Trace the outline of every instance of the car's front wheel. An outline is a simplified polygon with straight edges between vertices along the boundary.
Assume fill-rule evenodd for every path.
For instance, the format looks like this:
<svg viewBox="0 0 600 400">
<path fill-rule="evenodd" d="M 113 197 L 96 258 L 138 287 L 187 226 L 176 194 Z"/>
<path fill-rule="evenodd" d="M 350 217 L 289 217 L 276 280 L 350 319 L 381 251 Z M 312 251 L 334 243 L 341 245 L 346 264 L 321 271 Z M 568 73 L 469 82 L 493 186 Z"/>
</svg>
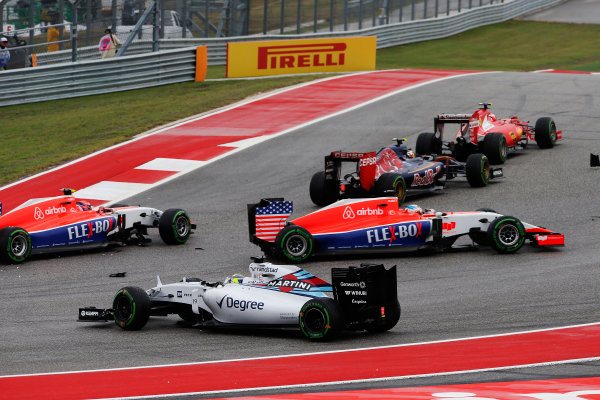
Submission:
<svg viewBox="0 0 600 400">
<path fill-rule="evenodd" d="M 521 248 L 525 240 L 525 229 L 521 221 L 515 217 L 507 216 L 500 216 L 493 220 L 490 224 L 487 232 L 488 242 L 493 249 L 500 253 L 515 253 Z"/>
<path fill-rule="evenodd" d="M 480 153 L 476 153 L 468 156 L 465 167 L 467 180 L 471 187 L 483 187 L 487 185 L 489 181 L 490 175 L 490 166 L 488 158 L 484 155 Z"/>
<path fill-rule="evenodd" d="M 3 262 L 11 264 L 16 264 L 25 262 L 30 256 L 32 248 L 32 244 L 30 236 L 26 230 L 18 227 L 6 227 L 0 230 L 0 258 Z"/>
<path fill-rule="evenodd" d="M 490 163 L 495 164 L 502 164 L 506 161 L 508 151 L 506 138 L 503 133 L 499 132 L 493 132 L 486 134 L 483 143 L 483 152 L 489 159 Z"/>
<path fill-rule="evenodd" d="M 138 330 L 144 327 L 148 320 L 150 315 L 150 310 L 151 304 L 149 296 L 142 288 L 130 286 L 120 289 L 116 294 L 113 300 L 113 313 L 115 324 L 125 330 Z"/>
<path fill-rule="evenodd" d="M 159 220 L 159 233 L 161 238 L 166 244 L 173 245 L 184 244 L 188 239 L 191 234 L 192 226 L 190 218 L 184 210 L 173 208 L 165 211 L 161 216 Z"/>
<path fill-rule="evenodd" d="M 539 147 L 543 149 L 550 148 L 554 146 L 557 139 L 557 131 L 555 123 L 552 118 L 548 117 L 542 117 L 536 121 L 535 128 L 535 140 Z"/>
</svg>

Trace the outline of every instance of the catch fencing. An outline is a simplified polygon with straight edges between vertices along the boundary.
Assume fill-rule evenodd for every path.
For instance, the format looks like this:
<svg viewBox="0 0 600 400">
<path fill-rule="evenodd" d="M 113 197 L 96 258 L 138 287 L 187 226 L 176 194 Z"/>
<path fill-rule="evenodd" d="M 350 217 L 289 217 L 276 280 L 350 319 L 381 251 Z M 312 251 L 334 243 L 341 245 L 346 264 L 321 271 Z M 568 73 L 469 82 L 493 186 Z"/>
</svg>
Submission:
<svg viewBox="0 0 600 400">
<path fill-rule="evenodd" d="M 50 61 L 58 64 L 2 72 L 4 94 L 0 106 L 120 91 L 194 80 L 196 67 L 195 62 L 196 46 L 206 45 L 208 50 L 208 65 L 223 65 L 226 61 L 226 47 L 228 42 L 266 40 L 360 36 L 377 36 L 377 49 L 451 36 L 481 26 L 502 22 L 556 3 L 563 0 L 513 0 L 467 10 L 441 17 L 379 26 L 360 30 L 292 35 L 265 35 L 222 38 L 184 39 L 166 39 L 159 41 L 160 51 L 148 53 L 153 46 L 153 41 L 135 41 L 128 49 L 128 56 L 100 60 L 96 46 L 81 49 L 80 61 L 75 63 L 65 62 L 70 59 L 70 53 L 65 50 L 64 61 L 54 58 Z M 43 64 L 45 59 L 39 56 L 38 63 Z"/>
</svg>

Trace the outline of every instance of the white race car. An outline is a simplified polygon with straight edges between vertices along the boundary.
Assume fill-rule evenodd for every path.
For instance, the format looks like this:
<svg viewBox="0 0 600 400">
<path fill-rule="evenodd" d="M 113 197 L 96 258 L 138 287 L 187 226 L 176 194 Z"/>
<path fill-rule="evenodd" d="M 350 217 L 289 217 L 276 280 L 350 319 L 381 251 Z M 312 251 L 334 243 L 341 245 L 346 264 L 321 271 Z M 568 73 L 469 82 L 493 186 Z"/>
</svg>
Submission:
<svg viewBox="0 0 600 400">
<path fill-rule="evenodd" d="M 158 277 L 157 287 L 147 290 L 131 286 L 120 289 L 114 296 L 112 309 L 89 307 L 79 309 L 79 321 L 113 321 L 124 330 L 138 330 L 145 326 L 150 316 L 164 316 L 175 314 L 191 325 L 199 324 L 202 328 L 253 328 L 298 329 L 310 340 L 326 340 L 334 337 L 343 330 L 366 330 L 370 332 L 383 332 L 395 326 L 400 317 L 400 306 L 397 296 L 396 266 L 386 269 L 382 264 L 363 264 L 359 267 L 332 268 L 332 285 L 296 266 L 275 265 L 256 258 L 249 266 L 250 276 L 233 275 L 222 282 L 208 282 L 198 279 L 183 279 L 178 283 L 163 284 Z"/>
</svg>

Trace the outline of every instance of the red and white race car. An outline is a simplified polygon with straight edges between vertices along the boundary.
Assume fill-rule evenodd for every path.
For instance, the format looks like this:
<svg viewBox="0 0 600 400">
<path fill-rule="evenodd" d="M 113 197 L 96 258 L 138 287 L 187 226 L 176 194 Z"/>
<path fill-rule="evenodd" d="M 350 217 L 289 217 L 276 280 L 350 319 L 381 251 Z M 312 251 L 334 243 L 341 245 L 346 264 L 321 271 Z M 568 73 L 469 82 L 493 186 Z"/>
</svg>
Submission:
<svg viewBox="0 0 600 400">
<path fill-rule="evenodd" d="M 497 119 L 490 109 L 491 103 L 480 103 L 481 107 L 472 114 L 439 114 L 434 119 L 434 133 L 419 133 L 415 148 L 416 153 L 420 155 L 441 154 L 447 149 L 451 155 L 460 161 L 464 161 L 471 153 L 484 153 L 492 164 L 501 164 L 505 162 L 508 151 L 520 150 L 525 148 L 530 140 L 534 140 L 541 149 L 552 148 L 558 139 L 562 139 L 562 131 L 557 131 L 555 121 L 550 117 L 539 118 L 533 126 L 526 122 L 520 121 L 516 115 L 506 119 Z M 461 128 L 448 140 L 444 139 L 445 124 L 459 124 Z"/>
<path fill-rule="evenodd" d="M 72 196 L 72 189 L 63 189 L 63 196 L 30 200 L 3 215 L 0 202 L 0 261 L 8 263 L 21 263 L 27 260 L 31 254 L 99 247 L 112 243 L 124 244 L 131 240 L 142 243 L 150 241 L 145 236 L 148 228 L 158 228 L 161 237 L 166 244 L 185 244 L 196 225 L 192 224 L 188 215 L 184 210 L 174 208 L 163 211 L 147 207 L 116 206 L 111 208 L 93 207 L 87 202 Z"/>
<path fill-rule="evenodd" d="M 442 250 L 451 248 L 457 239 L 468 235 L 476 245 L 488 245 L 500 253 L 513 253 L 519 250 L 528 239 L 532 245 L 542 247 L 564 245 L 564 235 L 542 227 L 523 222 L 514 217 L 500 214 L 490 209 L 465 212 L 437 212 L 433 210 L 422 210 L 417 206 L 399 207 L 398 198 L 385 197 L 370 199 L 350 199 L 342 200 L 304 216 L 288 220 L 293 210 L 293 203 L 280 198 L 263 199 L 258 203 L 248 205 L 248 210 L 250 241 L 258 245 L 266 253 L 288 261 L 301 262 L 314 254 L 386 253 L 423 249 Z"/>
</svg>

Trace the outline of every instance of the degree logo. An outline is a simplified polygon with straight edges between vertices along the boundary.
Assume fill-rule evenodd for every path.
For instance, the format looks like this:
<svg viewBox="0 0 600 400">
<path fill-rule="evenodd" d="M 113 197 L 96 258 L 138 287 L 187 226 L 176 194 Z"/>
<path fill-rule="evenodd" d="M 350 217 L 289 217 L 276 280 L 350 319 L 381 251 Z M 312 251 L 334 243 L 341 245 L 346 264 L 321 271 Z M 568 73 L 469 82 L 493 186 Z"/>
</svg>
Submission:
<svg viewBox="0 0 600 400">
<path fill-rule="evenodd" d="M 348 206 L 346 206 L 346 207 L 343 214 L 343 219 L 353 219 L 355 218 L 355 214 L 353 210 Z"/>
</svg>

